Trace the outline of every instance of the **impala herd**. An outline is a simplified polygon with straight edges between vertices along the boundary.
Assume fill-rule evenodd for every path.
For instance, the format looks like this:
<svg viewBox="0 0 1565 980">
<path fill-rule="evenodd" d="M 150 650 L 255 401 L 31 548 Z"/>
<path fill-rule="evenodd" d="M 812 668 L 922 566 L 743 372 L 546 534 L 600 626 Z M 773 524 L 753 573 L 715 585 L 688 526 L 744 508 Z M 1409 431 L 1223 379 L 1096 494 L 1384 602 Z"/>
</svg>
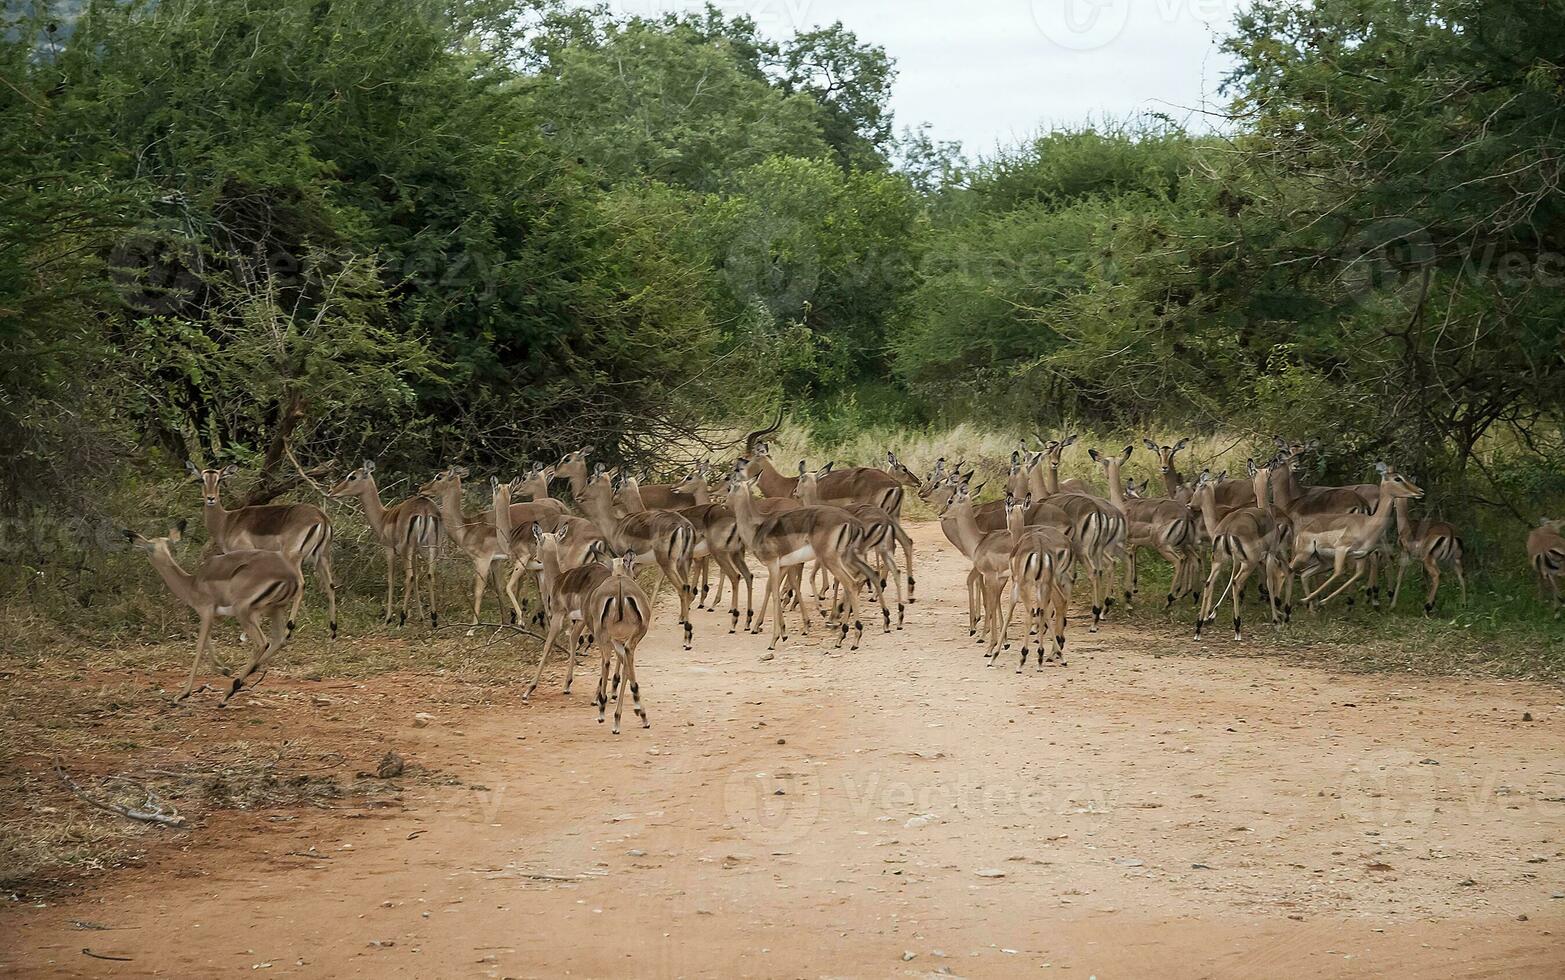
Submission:
<svg viewBox="0 0 1565 980">
<path fill-rule="evenodd" d="M 579 651 L 599 649 L 598 721 L 615 697 L 614 732 L 618 734 L 627 687 L 637 715 L 647 727 L 634 659 L 665 580 L 676 592 L 685 650 L 694 643 L 691 607 L 717 610 L 728 585 L 728 633 L 738 632 L 742 585 L 745 629 L 757 635 L 771 616 L 771 650 L 788 637 L 787 612 L 797 610 L 807 634 L 817 613 L 856 651 L 863 636 L 862 603 L 878 607 L 883 631 L 903 628 L 906 605 L 914 601 L 913 547 L 900 515 L 909 489 L 938 513 L 945 537 L 972 563 L 967 582 L 970 635 L 980 639 L 991 667 L 1006 648 L 1017 605 L 1022 608 L 1020 672 L 1036 639 L 1037 666 L 1065 660 L 1067 610 L 1079 580 L 1087 593 L 1088 629 L 1094 633 L 1118 596 L 1134 601 L 1142 552 L 1159 554 L 1173 569 L 1163 609 L 1188 596 L 1196 606 L 1195 636 L 1231 598 L 1235 640 L 1243 637 L 1241 603 L 1254 576 L 1275 624 L 1291 619 L 1297 577 L 1304 604 L 1316 609 L 1363 582 L 1377 608 L 1382 562 L 1398 561 L 1388 605 L 1395 607 L 1408 564 L 1417 561 L 1426 571 L 1425 612 L 1432 610 L 1444 567 L 1454 571 L 1466 604 L 1463 542 L 1456 526 L 1408 513 L 1424 491 L 1388 464 L 1377 463 L 1378 483 L 1337 487 L 1300 485 L 1295 468 L 1312 445 L 1278 440 L 1275 456 L 1247 463 L 1244 479 L 1203 471 L 1189 480 L 1176 467 L 1186 444 L 1142 443 L 1157 459 L 1164 491 L 1156 497 L 1121 473 L 1136 447 L 1088 454 L 1102 469 L 1107 492 L 1058 474 L 1073 435 L 1013 451 L 1002 498 L 979 504 L 974 469 L 939 461 L 921 478 L 889 451 L 886 468 L 799 467 L 792 477 L 775 467 L 767 441 L 779 422 L 746 436 L 743 453 L 725 473 L 700 463 L 679 484 L 649 485 L 590 461 L 591 448 L 570 452 L 553 467 L 538 463 L 514 481 L 489 480 L 489 509 L 474 514 L 463 510 L 464 466 L 447 467 L 400 504 L 384 506 L 370 460 L 329 489 L 328 497 L 357 499 L 386 560 L 385 622 L 425 617 L 437 629 L 434 568 L 442 537 L 473 565 L 472 632 L 481 627 L 484 593 L 491 588 L 514 626 L 528 617 L 517 588 L 530 576 L 542 606 L 532 620 L 546 626 L 542 655 L 523 699 L 534 694 L 556 642 L 566 651 L 565 691 L 569 693 Z M 187 466 L 202 487 L 205 523 L 214 552 L 193 575 L 182 570 L 169 549 L 183 537 L 183 521 L 164 538 L 125 537 L 146 552 L 171 591 L 201 617 L 195 658 L 179 700 L 189 696 L 204 658 L 232 680 L 221 704 L 259 676 L 292 633 L 309 567 L 326 593 L 331 636 L 338 634 L 329 519 L 321 508 L 303 503 L 223 508 L 220 488 L 236 470 Z M 1528 561 L 1560 610 L 1565 563 L 1565 520 L 1544 521 L 1527 540 Z M 253 651 L 245 666 L 229 672 L 211 651 L 210 628 L 218 616 L 239 621 Z M 764 594 L 757 608 L 750 558 L 766 567 Z M 656 581 L 650 598 L 635 578 L 638 565 L 655 567 Z M 579 514 L 549 494 L 556 479 L 565 480 Z"/>
</svg>

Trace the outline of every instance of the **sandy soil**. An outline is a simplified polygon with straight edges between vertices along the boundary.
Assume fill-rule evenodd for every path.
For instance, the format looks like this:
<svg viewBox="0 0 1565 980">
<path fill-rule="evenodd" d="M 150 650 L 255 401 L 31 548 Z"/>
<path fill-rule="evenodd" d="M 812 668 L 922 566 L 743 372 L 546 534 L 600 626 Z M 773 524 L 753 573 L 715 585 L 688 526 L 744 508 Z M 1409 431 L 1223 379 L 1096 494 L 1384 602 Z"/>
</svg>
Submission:
<svg viewBox="0 0 1565 980">
<path fill-rule="evenodd" d="M 1072 977 L 1563 976 L 1565 966 L 1565 708 L 1555 687 L 1336 674 L 1261 658 L 1234 658 L 1229 640 L 1162 657 L 1166 635 L 1111 624 L 1095 637 L 1076 629 L 1069 667 L 1014 674 L 1014 659 L 988 670 L 966 634 L 962 560 L 929 524 L 918 528 L 920 597 L 899 634 L 869 633 L 859 653 L 833 652 L 819 636 L 793 640 L 764 662 L 765 637 L 725 636 L 719 615 L 699 613 L 696 651 L 683 653 L 672 621 L 661 621 L 640 651 L 640 676 L 653 727 L 614 737 L 593 719 L 591 669 L 567 698 L 554 681 L 527 705 L 514 696 L 484 708 L 409 702 L 387 741 L 412 763 L 456 774 L 459 785 L 408 780 L 398 809 L 218 815 L 147 861 L 57 905 L 0 910 L 0 971 L 19 975 L 712 976 L 995 976 L 1025 973 Z M 264 717 L 269 699 L 309 684 L 264 689 L 229 710 Z M 438 721 L 414 727 L 420 709 Z"/>
</svg>

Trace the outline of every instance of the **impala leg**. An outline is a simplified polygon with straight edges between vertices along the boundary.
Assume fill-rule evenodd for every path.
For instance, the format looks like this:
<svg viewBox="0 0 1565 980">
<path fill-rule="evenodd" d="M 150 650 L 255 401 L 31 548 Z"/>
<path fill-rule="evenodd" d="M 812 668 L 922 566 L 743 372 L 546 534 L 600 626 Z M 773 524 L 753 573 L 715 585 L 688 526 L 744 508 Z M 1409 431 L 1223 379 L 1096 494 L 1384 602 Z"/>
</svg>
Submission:
<svg viewBox="0 0 1565 980">
<path fill-rule="evenodd" d="M 1453 569 L 1459 582 L 1462 606 L 1466 608 L 1468 600 L 1468 592 L 1462 558 L 1458 553 L 1453 559 Z"/>
<path fill-rule="evenodd" d="M 621 640 L 611 640 L 616 666 L 616 681 L 614 685 L 616 701 L 612 734 L 619 735 L 621 728 L 621 721 L 625 699 L 626 689 L 629 685 L 629 656 L 625 645 Z"/>
<path fill-rule="evenodd" d="M 1254 562 L 1246 561 L 1236 561 L 1233 566 L 1234 573 L 1230 583 L 1232 594 L 1233 618 L 1236 641 L 1242 640 L 1241 596 L 1244 586 L 1253 572 L 1256 566 Z"/>
<path fill-rule="evenodd" d="M 329 538 L 321 547 L 314 564 L 315 570 L 327 595 L 330 630 L 330 638 L 335 640 L 338 632 L 338 623 L 335 585 L 330 554 L 330 542 Z"/>
<path fill-rule="evenodd" d="M 253 610 L 236 611 L 236 617 L 243 625 L 247 634 L 251 637 L 255 648 L 245 666 L 235 673 L 229 689 L 219 701 L 219 706 L 225 706 L 232 696 L 242 689 L 244 682 L 258 670 L 269 651 L 270 642 Z"/>
<path fill-rule="evenodd" d="M 393 616 L 394 606 L 396 553 L 394 548 L 387 546 L 384 550 L 386 565 L 386 590 L 383 623 L 389 624 Z"/>
<path fill-rule="evenodd" d="M 406 626 L 410 605 L 415 619 L 422 619 L 422 606 L 418 586 L 417 568 L 418 564 L 418 553 L 416 547 L 408 543 L 403 554 L 403 590 L 399 618 L 399 627 Z"/>
<path fill-rule="evenodd" d="M 914 555 L 911 537 L 907 534 L 897 518 L 894 524 L 894 532 L 897 544 L 901 547 L 906 557 L 907 603 L 912 604 L 916 601 L 915 596 Z M 899 603 L 901 602 L 899 592 Z"/>
<path fill-rule="evenodd" d="M 774 617 L 771 642 L 767 650 L 774 650 L 778 642 L 786 640 L 786 627 L 783 617 L 782 601 L 781 572 L 780 564 L 769 563 L 768 567 L 769 589 L 772 595 Z M 777 586 L 772 586 L 770 582 L 776 582 Z"/>
<path fill-rule="evenodd" d="M 1403 550 L 1400 556 L 1396 575 L 1389 598 L 1388 607 L 1394 611 L 1401 593 L 1403 579 L 1407 568 L 1410 563 L 1410 558 L 1406 550 Z"/>
<path fill-rule="evenodd" d="M 1203 626 L 1212 612 L 1216 583 L 1224 564 L 1223 560 L 1214 552 L 1210 571 L 1203 590 L 1203 598 L 1200 605 L 1195 626 L 1195 638 L 1200 639 Z"/>
<path fill-rule="evenodd" d="M 636 715 L 641 719 L 643 729 L 650 728 L 650 720 L 641 700 L 639 692 L 639 684 L 635 671 L 635 659 L 636 649 L 646 633 L 642 632 L 633 637 L 626 645 L 625 652 L 625 670 L 633 701 L 633 709 Z"/>
<path fill-rule="evenodd" d="M 1351 588 L 1366 572 L 1367 561 L 1363 559 L 1354 559 L 1354 569 L 1350 577 L 1340 586 L 1321 601 L 1322 606 L 1338 595 Z M 1345 549 L 1341 554 L 1346 555 Z"/>
<path fill-rule="evenodd" d="M 481 607 L 484 591 L 489 577 L 491 561 L 490 557 L 482 557 L 474 560 L 474 576 L 472 610 L 472 626 L 467 635 L 472 636 L 476 634 L 478 625 L 481 621 Z"/>
<path fill-rule="evenodd" d="M 584 635 L 587 629 L 587 623 L 584 617 L 582 620 L 573 623 L 569 637 L 569 648 L 567 652 L 567 669 L 562 691 L 566 695 L 570 694 L 574 678 L 574 673 L 577 663 L 577 655 L 584 641 Z M 587 636 L 586 641 L 590 644 L 591 638 Z"/>
<path fill-rule="evenodd" d="M 517 598 L 517 584 L 527 572 L 527 562 L 524 558 L 513 561 L 513 566 L 504 586 L 504 593 L 511 606 L 513 619 L 512 623 L 522 623 L 525 618 L 525 613 Z"/>
<path fill-rule="evenodd" d="M 1334 553 L 1333 571 L 1319 587 L 1305 596 L 1304 601 L 1307 605 L 1311 605 L 1319 595 L 1327 589 L 1344 573 L 1348 556 L 1345 548 L 1340 548 Z"/>
<path fill-rule="evenodd" d="M 1439 564 L 1434 554 L 1426 553 L 1423 563 L 1425 568 L 1428 585 L 1424 607 L 1424 612 L 1427 616 L 1433 611 L 1434 603 L 1439 587 L 1441 575 Z"/>
<path fill-rule="evenodd" d="M 181 701 L 189 697 L 193 689 L 195 678 L 200 664 L 207 651 L 213 619 L 213 611 L 203 610 L 201 616 L 195 654 L 186 683 L 180 693 L 176 696 L 175 701 Z"/>
<path fill-rule="evenodd" d="M 748 631 L 753 635 L 758 635 L 765 623 L 768 609 L 773 601 L 773 593 L 776 588 L 776 584 L 768 572 L 762 599 L 757 616 L 752 626 L 747 624 Z"/>
<path fill-rule="evenodd" d="M 567 617 L 563 611 L 556 611 L 550 618 L 548 630 L 534 678 L 522 695 L 522 700 L 527 702 L 539 685 L 548 659 L 564 621 Z M 574 641 L 568 653 L 570 668 L 574 668 Z M 568 680 L 565 689 L 569 690 Z"/>
<path fill-rule="evenodd" d="M 597 720 L 601 724 L 604 720 L 608 699 L 607 687 L 610 669 L 611 649 L 610 641 L 602 637 L 594 637 L 594 644 L 600 649 L 600 673 L 595 700 L 598 710 Z"/>
<path fill-rule="evenodd" d="M 430 623 L 432 629 L 438 626 L 438 619 L 436 599 L 436 591 L 435 568 L 437 556 L 436 549 L 432 547 L 425 553 L 425 570 L 427 578 Z"/>
<path fill-rule="evenodd" d="M 889 542 L 884 551 L 884 557 L 890 569 L 890 577 L 895 586 L 898 613 L 897 618 L 897 629 L 902 629 L 905 615 L 905 603 L 901 575 L 896 564 L 894 548 Z M 889 613 L 886 614 L 887 626 L 889 632 Z M 909 595 L 906 601 L 912 601 Z"/>
<path fill-rule="evenodd" d="M 978 573 L 976 569 L 970 571 L 967 580 L 969 615 L 969 637 L 976 637 L 978 633 L 979 615 L 979 605 L 982 599 Z"/>
</svg>

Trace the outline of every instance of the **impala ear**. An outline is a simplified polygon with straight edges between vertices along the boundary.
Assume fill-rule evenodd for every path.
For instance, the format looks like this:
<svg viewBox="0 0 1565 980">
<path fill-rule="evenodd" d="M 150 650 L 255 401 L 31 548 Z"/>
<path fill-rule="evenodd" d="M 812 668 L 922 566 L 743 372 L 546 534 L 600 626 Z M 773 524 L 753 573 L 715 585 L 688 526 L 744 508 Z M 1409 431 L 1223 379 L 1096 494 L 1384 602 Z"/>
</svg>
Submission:
<svg viewBox="0 0 1565 980">
<path fill-rule="evenodd" d="M 201 469 L 192 461 L 187 459 L 185 463 L 186 470 L 194 479 L 201 479 Z M 127 533 L 134 534 L 127 529 Z"/>
<path fill-rule="evenodd" d="M 1184 450 L 1191 441 L 1191 438 L 1185 437 L 1178 441 L 1173 448 L 1174 453 Z"/>
<path fill-rule="evenodd" d="M 559 524 L 554 532 L 558 541 L 564 541 L 567 537 L 570 531 L 571 525 L 568 521 Z"/>
<path fill-rule="evenodd" d="M 543 532 L 541 526 L 538 521 L 532 521 L 531 526 L 532 532 L 535 542 L 541 542 L 543 536 Z"/>
<path fill-rule="evenodd" d="M 977 487 L 970 490 L 968 495 L 975 497 L 981 493 L 987 482 L 978 485 Z"/>
<path fill-rule="evenodd" d="M 807 466 L 804 459 L 800 459 L 798 463 L 798 472 L 801 477 L 807 473 Z"/>
<path fill-rule="evenodd" d="M 823 475 L 830 473 L 835 465 L 835 461 L 828 461 L 828 462 L 822 469 L 820 472 Z"/>
<path fill-rule="evenodd" d="M 454 466 L 452 469 L 452 475 L 460 479 L 464 479 L 468 477 L 470 473 L 469 469 L 464 466 Z"/>
<path fill-rule="evenodd" d="M 1127 461 L 1132 456 L 1134 449 L 1134 445 L 1127 445 L 1122 454 L 1121 461 Z"/>
<path fill-rule="evenodd" d="M 1247 473 L 1253 478 L 1259 470 L 1253 459 L 1247 459 L 1246 463 Z"/>
<path fill-rule="evenodd" d="M 1071 446 L 1077 441 L 1078 437 L 1076 434 L 1071 434 L 1064 439 L 1060 444 L 1061 449 Z"/>
<path fill-rule="evenodd" d="M 606 466 L 600 462 L 595 464 L 592 472 L 594 480 L 595 479 L 602 475 L 606 471 Z"/>
<path fill-rule="evenodd" d="M 182 518 L 175 523 L 170 529 L 168 535 L 168 543 L 175 544 L 182 540 L 184 532 L 187 526 L 187 520 Z"/>
<path fill-rule="evenodd" d="M 1095 448 L 1089 448 L 1088 452 L 1091 459 L 1095 462 L 1103 462 L 1104 458 L 1098 452 Z"/>
<path fill-rule="evenodd" d="M 492 474 L 489 480 L 492 493 L 498 490 L 500 482 L 498 477 Z"/>
<path fill-rule="evenodd" d="M 1033 497 L 1030 491 L 1024 498 L 1022 504 L 1024 508 L 1028 508 L 1032 507 Z"/>
<path fill-rule="evenodd" d="M 363 467 L 366 473 L 373 473 L 375 470 L 375 462 L 369 459 L 365 459 Z"/>
<path fill-rule="evenodd" d="M 221 470 L 220 479 L 226 479 L 231 477 L 238 473 L 239 469 L 236 464 L 231 464 Z"/>
<path fill-rule="evenodd" d="M 1388 470 L 1388 467 L 1386 463 L 1382 461 L 1378 461 L 1375 465 L 1375 469 L 1381 476 L 1385 476 Z"/>
</svg>

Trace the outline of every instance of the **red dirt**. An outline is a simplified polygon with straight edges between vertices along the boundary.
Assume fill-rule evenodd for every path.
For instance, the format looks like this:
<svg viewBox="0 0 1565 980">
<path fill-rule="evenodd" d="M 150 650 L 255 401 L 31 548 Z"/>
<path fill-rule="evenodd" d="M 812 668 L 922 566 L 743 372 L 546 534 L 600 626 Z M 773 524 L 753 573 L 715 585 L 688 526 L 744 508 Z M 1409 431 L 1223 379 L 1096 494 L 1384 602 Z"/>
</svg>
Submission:
<svg viewBox="0 0 1565 980">
<path fill-rule="evenodd" d="M 1069 665 L 1015 675 L 1013 658 L 990 670 L 966 634 L 962 560 L 931 525 L 918 527 L 920 598 L 901 633 L 868 633 L 859 653 L 834 652 L 818 637 L 792 639 L 764 662 L 765 637 L 726 636 L 719 615 L 699 614 L 696 651 L 683 653 L 672 621 L 659 622 L 637 658 L 652 726 L 613 737 L 589 707 L 596 666 L 578 672 L 576 692 L 562 697 L 557 678 L 524 705 L 517 689 L 484 706 L 420 701 L 418 680 L 404 676 L 362 682 L 396 749 L 415 765 L 456 774 L 463 786 L 404 779 L 400 809 L 215 814 L 130 868 L 54 905 L 0 909 L 0 971 L 21 975 L 720 976 L 989 976 L 1058 971 L 1065 977 L 1562 976 L 1565 964 L 1565 712 L 1558 689 L 1534 684 L 1344 675 L 1263 658 L 1226 658 L 1227 639 L 1176 657 L 1149 655 L 1147 630 L 1112 624 L 1095 637 L 1075 628 Z M 278 683 L 231 707 L 235 717 L 265 717 L 267 701 L 332 686 Z M 265 738 L 311 736 L 264 727 Z M 130 960 L 93 960 L 81 948 Z M 72 920 L 112 926 L 84 932 Z M 438 719 L 414 728 L 418 710 Z"/>
</svg>

